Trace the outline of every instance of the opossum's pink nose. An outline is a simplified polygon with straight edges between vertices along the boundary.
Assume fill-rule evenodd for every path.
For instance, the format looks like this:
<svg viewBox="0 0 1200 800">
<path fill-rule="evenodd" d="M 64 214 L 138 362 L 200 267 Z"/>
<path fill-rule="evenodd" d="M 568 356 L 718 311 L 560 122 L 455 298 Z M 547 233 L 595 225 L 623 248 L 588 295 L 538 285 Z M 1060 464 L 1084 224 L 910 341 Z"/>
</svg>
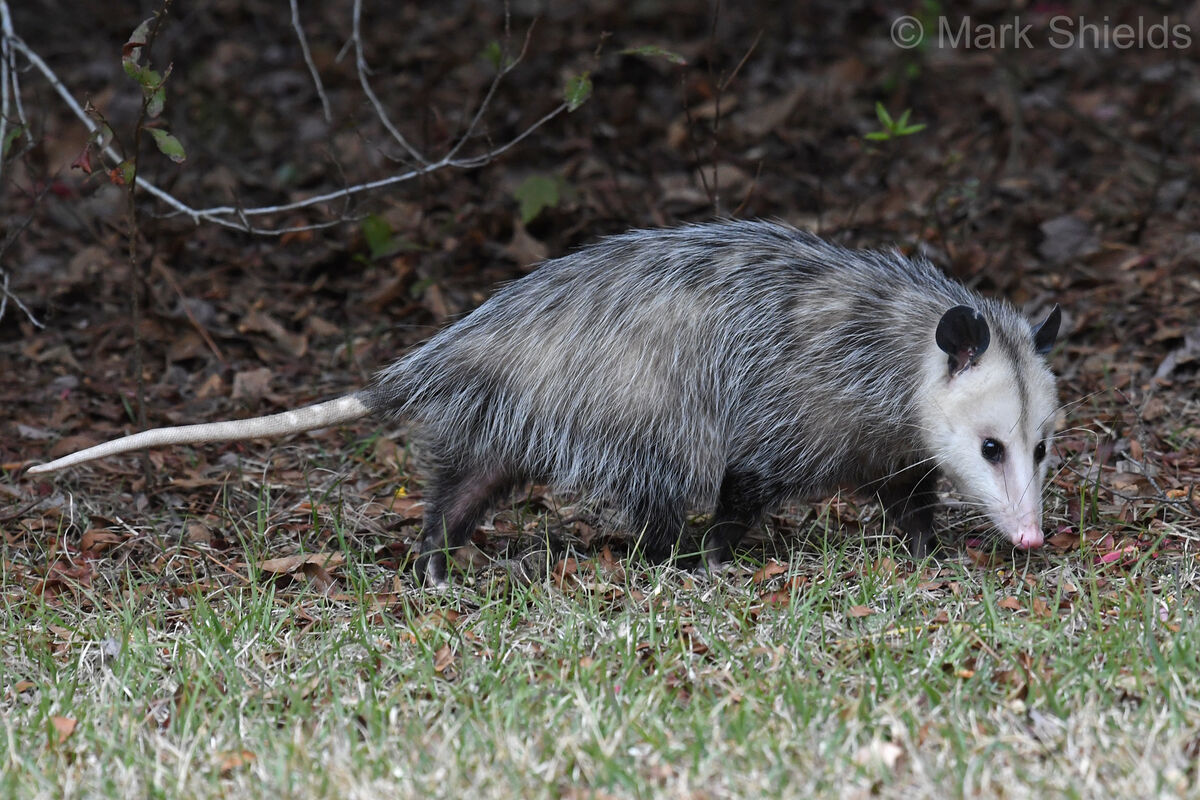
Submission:
<svg viewBox="0 0 1200 800">
<path fill-rule="evenodd" d="M 1014 544 L 1018 549 L 1026 550 L 1039 548 L 1044 544 L 1044 536 L 1039 524 L 1031 522 L 1021 524 L 1016 533 Z"/>
</svg>

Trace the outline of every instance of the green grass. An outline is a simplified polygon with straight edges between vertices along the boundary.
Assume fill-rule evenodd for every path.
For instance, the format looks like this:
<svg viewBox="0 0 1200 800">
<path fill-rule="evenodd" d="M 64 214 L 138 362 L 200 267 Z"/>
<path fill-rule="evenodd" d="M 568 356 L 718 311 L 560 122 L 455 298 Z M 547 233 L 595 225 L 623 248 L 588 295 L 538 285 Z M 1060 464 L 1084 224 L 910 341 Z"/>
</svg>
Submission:
<svg viewBox="0 0 1200 800">
<path fill-rule="evenodd" d="M 43 600 L 13 573 L 30 554 L 5 548 L 0 618 L 0 797 L 313 797 L 446 796 L 529 797 L 1168 796 L 1197 791 L 1194 758 L 1200 746 L 1200 641 L 1194 555 L 1189 549 L 1104 572 L 1081 550 L 981 569 L 957 554 L 919 567 L 871 543 L 830 538 L 826 544 L 796 547 L 781 574 L 755 577 L 752 565 L 712 577 L 643 564 L 584 558 L 571 578 L 523 582 L 499 571 L 485 572 L 440 594 L 421 591 L 370 561 L 370 549 L 349 544 L 331 596 L 314 583 L 264 575 L 251 566 L 221 570 L 178 545 L 139 568 L 113 554 L 91 583 Z M 76 721 L 68 736 L 56 732 L 55 716 Z M 262 520 L 247 524 L 246 543 L 263 534 Z"/>
</svg>

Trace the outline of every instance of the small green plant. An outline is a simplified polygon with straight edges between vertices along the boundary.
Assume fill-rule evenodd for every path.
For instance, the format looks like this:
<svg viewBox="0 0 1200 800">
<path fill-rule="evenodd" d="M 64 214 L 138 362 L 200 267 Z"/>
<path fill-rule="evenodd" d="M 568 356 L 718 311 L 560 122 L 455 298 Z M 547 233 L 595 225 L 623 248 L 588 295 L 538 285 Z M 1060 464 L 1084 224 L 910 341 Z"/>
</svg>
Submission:
<svg viewBox="0 0 1200 800">
<path fill-rule="evenodd" d="M 589 72 L 586 71 L 570 78 L 567 82 L 564 89 L 564 99 L 567 105 L 568 112 L 573 112 L 583 105 L 591 96 L 593 87 Z"/>
<path fill-rule="evenodd" d="M 916 133 L 928 127 L 925 123 L 909 124 L 911 109 L 906 109 L 898 119 L 894 120 L 881 102 L 877 101 L 875 107 L 877 117 L 881 125 L 881 130 L 870 132 L 863 137 L 870 141 L 886 141 Z"/>
<path fill-rule="evenodd" d="M 378 259 L 391 254 L 395 249 L 392 229 L 386 220 L 376 214 L 369 214 L 360 224 L 362 234 L 370 252 L 370 259 Z"/>
<path fill-rule="evenodd" d="M 137 124 L 136 133 L 147 132 L 151 137 L 158 150 L 176 164 L 186 160 L 186 153 L 179 139 L 171 134 L 160 117 L 164 109 L 166 97 L 165 85 L 172 71 L 171 64 L 161 73 L 142 60 L 156 18 L 145 19 L 133 32 L 122 48 L 122 65 L 126 74 L 140 85 L 142 96 L 142 115 Z M 101 113 L 89 101 L 84 110 L 96 121 L 96 125 L 83 150 L 72 164 L 88 175 L 94 171 L 90 155 L 106 150 L 115 137 L 113 130 Z M 136 146 L 130 155 L 108 172 L 109 179 L 117 185 L 132 185 L 136 177 Z"/>
</svg>

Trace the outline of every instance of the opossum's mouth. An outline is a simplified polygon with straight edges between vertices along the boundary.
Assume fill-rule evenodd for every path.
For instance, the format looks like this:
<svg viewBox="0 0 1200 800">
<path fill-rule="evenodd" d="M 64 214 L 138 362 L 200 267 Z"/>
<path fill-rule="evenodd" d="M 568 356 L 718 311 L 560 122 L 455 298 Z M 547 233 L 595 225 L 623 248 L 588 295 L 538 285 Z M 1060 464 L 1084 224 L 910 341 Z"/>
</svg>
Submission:
<svg viewBox="0 0 1200 800">
<path fill-rule="evenodd" d="M 1031 550 L 1039 548 L 1044 544 L 1044 535 L 1041 525 L 1040 513 L 1021 516 L 1006 514 L 995 515 L 993 522 L 1001 533 L 1009 540 L 1013 547 L 1019 550 Z"/>
<path fill-rule="evenodd" d="M 1040 548 L 1044 543 L 1044 535 L 1040 525 L 1036 523 L 1032 523 L 1029 525 L 1022 525 L 1018 529 L 1013 537 L 1013 543 L 1016 548 L 1022 550 L 1027 550 Z"/>
</svg>

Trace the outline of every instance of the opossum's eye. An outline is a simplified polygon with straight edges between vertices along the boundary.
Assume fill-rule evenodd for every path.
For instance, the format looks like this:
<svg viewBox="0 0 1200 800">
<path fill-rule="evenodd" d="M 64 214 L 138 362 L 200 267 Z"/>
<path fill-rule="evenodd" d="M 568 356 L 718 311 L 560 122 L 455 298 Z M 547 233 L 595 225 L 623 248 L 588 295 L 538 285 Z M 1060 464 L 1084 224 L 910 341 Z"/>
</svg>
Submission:
<svg viewBox="0 0 1200 800">
<path fill-rule="evenodd" d="M 1038 443 L 1035 447 L 1033 455 L 1035 463 L 1039 463 L 1046 457 L 1046 445 L 1044 441 Z"/>
<path fill-rule="evenodd" d="M 1003 461 L 1005 453 L 1005 449 L 1003 444 L 992 438 L 987 438 L 983 440 L 981 451 L 982 456 L 988 461 L 992 463 L 997 464 Z"/>
</svg>

